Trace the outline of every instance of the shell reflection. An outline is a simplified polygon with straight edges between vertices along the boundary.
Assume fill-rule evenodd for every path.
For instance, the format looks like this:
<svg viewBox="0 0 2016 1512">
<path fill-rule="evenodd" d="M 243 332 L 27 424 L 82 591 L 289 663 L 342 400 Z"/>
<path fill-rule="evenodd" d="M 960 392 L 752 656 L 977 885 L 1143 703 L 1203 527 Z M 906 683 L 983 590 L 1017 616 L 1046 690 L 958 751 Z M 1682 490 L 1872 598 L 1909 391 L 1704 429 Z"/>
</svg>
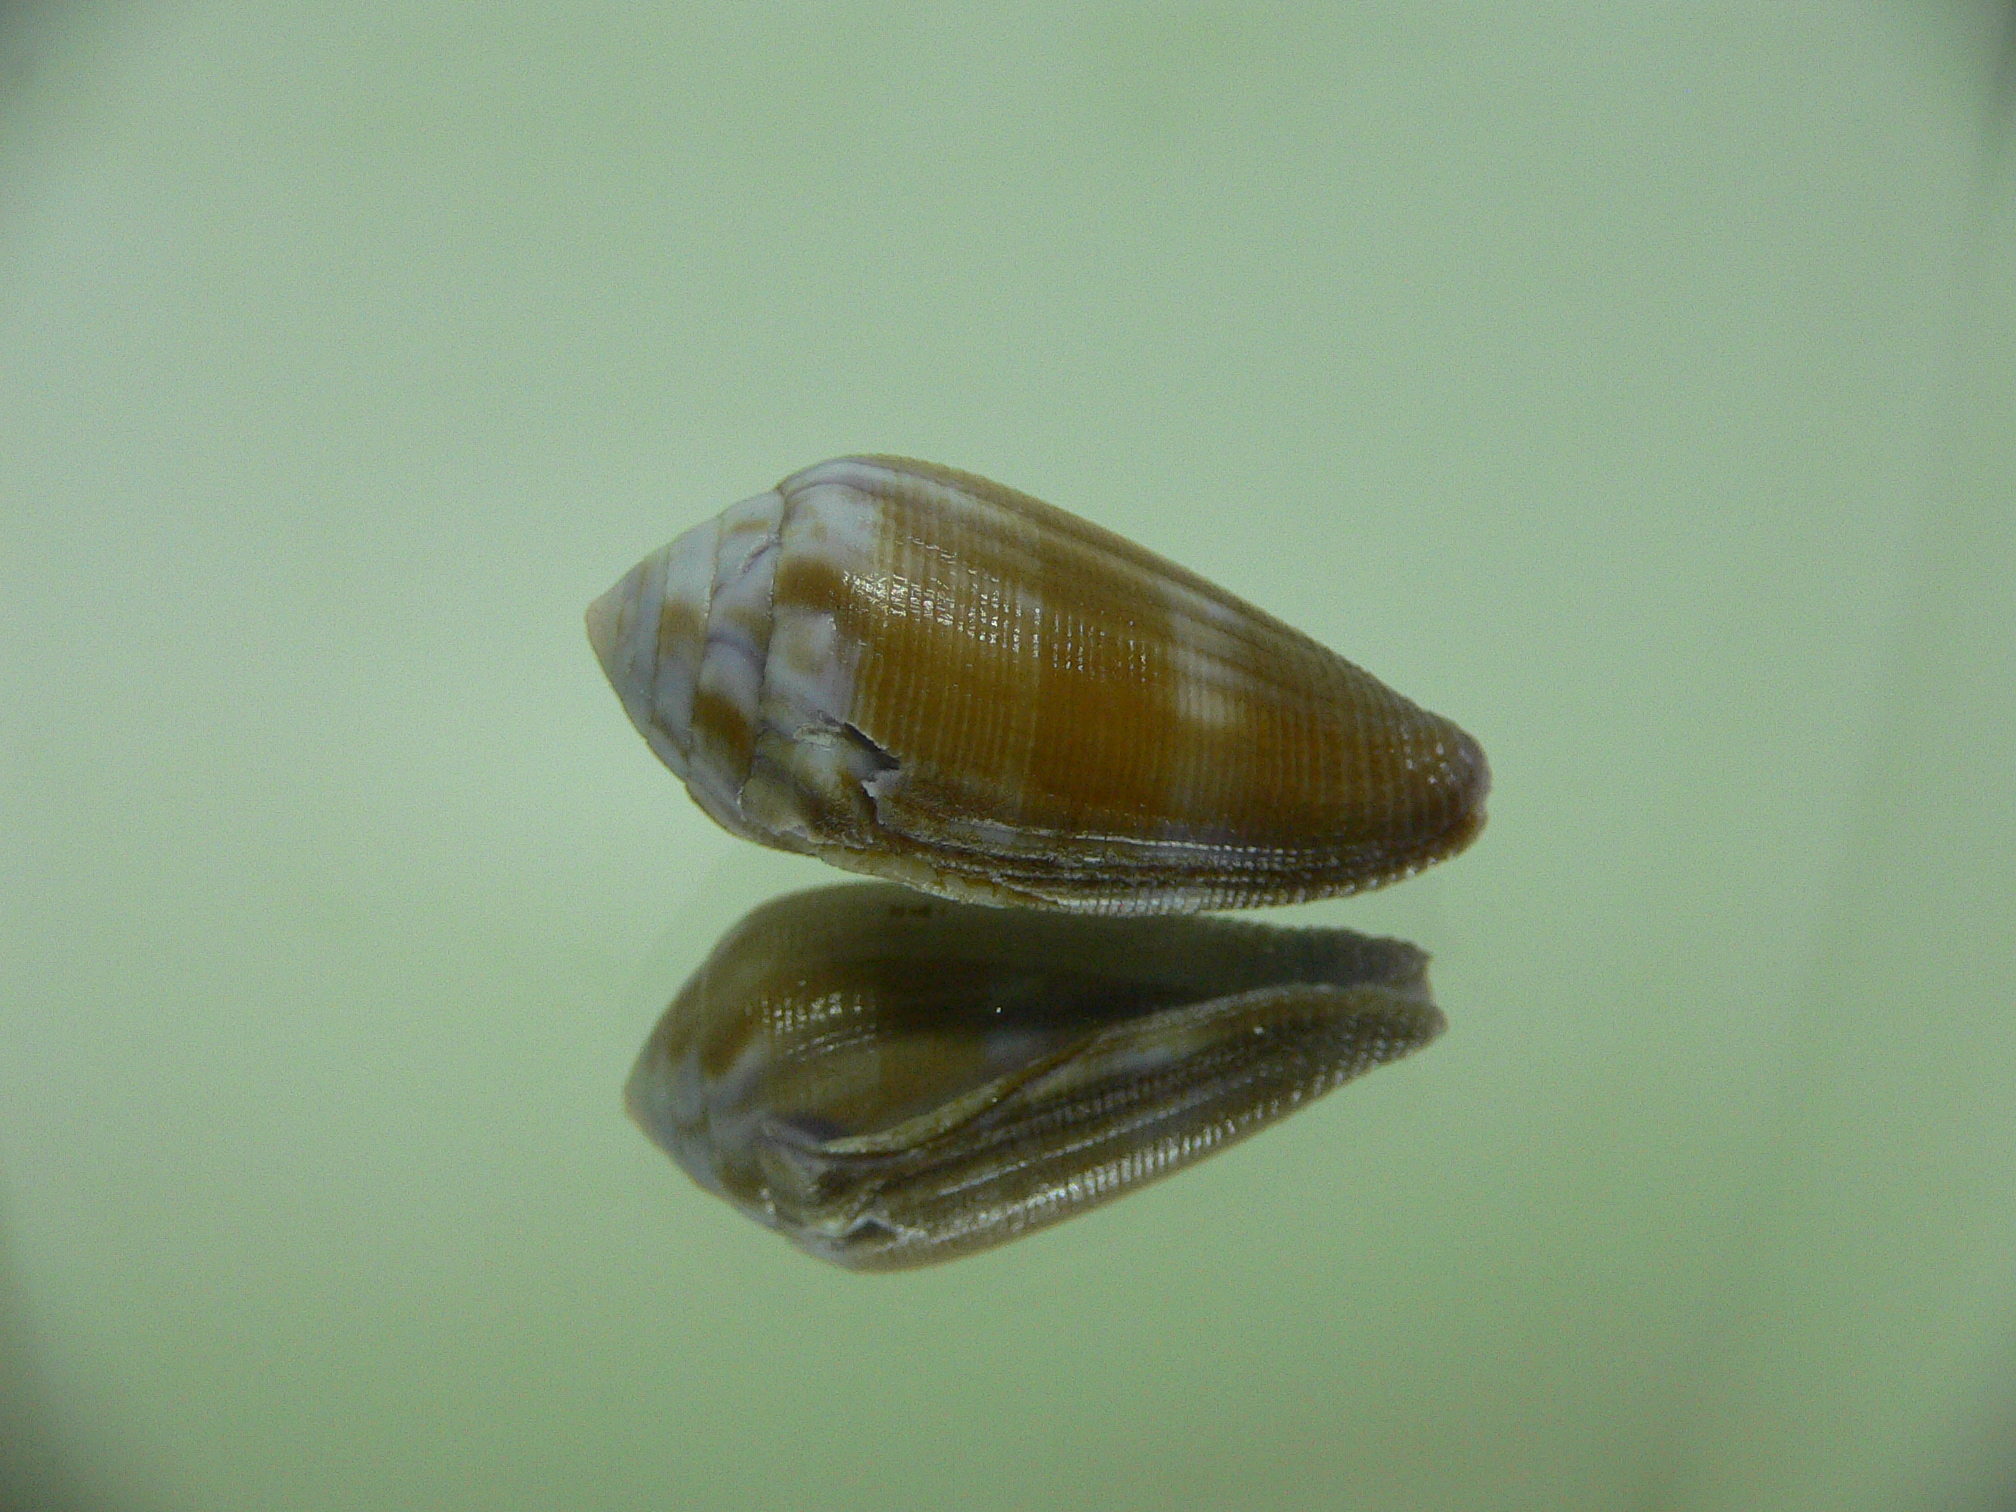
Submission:
<svg viewBox="0 0 2016 1512">
<path fill-rule="evenodd" d="M 727 933 L 673 1002 L 640 1053 L 625 1092 L 632 1118 L 698 1182 L 815 1255 L 854 1270 L 927 1264 L 1002 1243 L 1175 1171 L 1269 1124 L 1350 1079 L 1427 1044 L 1445 1024 L 1428 995 L 1425 954 L 1407 943 L 1325 928 L 1297 929 L 1192 917 L 1120 919 L 993 909 L 928 897 L 887 884 L 850 884 L 797 893 L 758 907 Z"/>
</svg>

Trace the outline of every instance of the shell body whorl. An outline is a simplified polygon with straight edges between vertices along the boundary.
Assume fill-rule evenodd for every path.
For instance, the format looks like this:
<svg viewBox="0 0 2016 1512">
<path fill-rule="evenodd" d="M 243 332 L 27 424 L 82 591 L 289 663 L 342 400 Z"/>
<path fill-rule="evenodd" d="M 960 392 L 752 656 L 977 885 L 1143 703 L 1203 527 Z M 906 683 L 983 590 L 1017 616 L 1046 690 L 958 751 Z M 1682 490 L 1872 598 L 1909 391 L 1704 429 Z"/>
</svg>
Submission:
<svg viewBox="0 0 2016 1512">
<path fill-rule="evenodd" d="M 1455 853 L 1481 828 L 1488 772 L 1476 741 L 1301 634 L 1201 578 L 1073 515 L 979 478 L 899 458 L 846 458 L 811 468 L 697 526 L 639 564 L 589 610 L 590 638 L 632 721 L 717 823 L 742 836 L 957 899 L 1117 913 L 1178 912 L 1292 902 L 1382 885 Z"/>
</svg>

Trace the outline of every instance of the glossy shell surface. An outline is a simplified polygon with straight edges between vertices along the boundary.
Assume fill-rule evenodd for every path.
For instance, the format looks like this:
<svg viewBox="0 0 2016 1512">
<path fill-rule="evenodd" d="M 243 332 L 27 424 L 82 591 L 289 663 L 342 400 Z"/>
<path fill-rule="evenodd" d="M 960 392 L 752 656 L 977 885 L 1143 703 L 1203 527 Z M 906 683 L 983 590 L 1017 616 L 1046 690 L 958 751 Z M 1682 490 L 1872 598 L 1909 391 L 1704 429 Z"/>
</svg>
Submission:
<svg viewBox="0 0 2016 1512">
<path fill-rule="evenodd" d="M 957 899 L 1100 912 L 1178 912 L 1292 902 L 1386 884 L 1456 852 L 1480 829 L 1489 774 L 1478 743 L 1312 640 L 1192 573 L 1073 515 L 983 479 L 901 458 L 857 457 L 817 465 L 697 526 L 639 564 L 589 609 L 589 637 L 632 722 L 712 818 L 743 837 Z"/>
<path fill-rule="evenodd" d="M 1444 1026 L 1428 995 L 1425 955 L 1409 944 L 1332 929 L 1287 929 L 1227 919 L 1086 917 L 958 904 L 885 884 L 849 884 L 793 894 L 760 907 L 727 933 L 671 1005 L 640 1054 L 625 1092 L 632 1118 L 699 1183 L 816 1256 L 853 1269 L 894 1269 L 950 1258 L 1009 1241 L 1174 1172 L 1276 1121 L 1344 1082 L 1430 1042 Z"/>
</svg>

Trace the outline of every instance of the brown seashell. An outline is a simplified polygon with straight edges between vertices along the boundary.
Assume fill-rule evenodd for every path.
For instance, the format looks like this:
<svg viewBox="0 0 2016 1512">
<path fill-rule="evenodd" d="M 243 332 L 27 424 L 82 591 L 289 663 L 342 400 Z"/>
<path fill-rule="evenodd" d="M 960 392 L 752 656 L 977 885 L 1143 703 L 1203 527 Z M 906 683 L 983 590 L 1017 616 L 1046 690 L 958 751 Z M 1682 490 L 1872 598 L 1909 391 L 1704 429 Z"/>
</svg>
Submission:
<svg viewBox="0 0 2016 1512">
<path fill-rule="evenodd" d="M 671 1005 L 642 1050 L 625 1090 L 631 1117 L 696 1180 L 814 1255 L 851 1269 L 885 1270 L 938 1261 L 1004 1243 L 1178 1170 L 1282 1118 L 1346 1081 L 1424 1046 L 1445 1024 L 1428 995 L 1425 955 L 1409 944 L 1332 929 L 1287 929 L 1226 919 L 1081 917 L 935 900 L 886 884 L 849 884 L 794 894 L 760 906 L 727 932 Z"/>
<path fill-rule="evenodd" d="M 1071 514 L 988 481 L 921 462 L 874 456 L 825 462 L 725 511 L 641 562 L 588 610 L 589 638 L 634 724 L 711 817 L 738 835 L 950 897 L 1097 912 L 1174 912 L 1285 903 L 1360 890 L 1402 878 L 1463 848 L 1481 828 L 1488 775 L 1482 748 L 1455 725 L 1413 704 L 1305 636 L 1190 572 Z"/>
</svg>

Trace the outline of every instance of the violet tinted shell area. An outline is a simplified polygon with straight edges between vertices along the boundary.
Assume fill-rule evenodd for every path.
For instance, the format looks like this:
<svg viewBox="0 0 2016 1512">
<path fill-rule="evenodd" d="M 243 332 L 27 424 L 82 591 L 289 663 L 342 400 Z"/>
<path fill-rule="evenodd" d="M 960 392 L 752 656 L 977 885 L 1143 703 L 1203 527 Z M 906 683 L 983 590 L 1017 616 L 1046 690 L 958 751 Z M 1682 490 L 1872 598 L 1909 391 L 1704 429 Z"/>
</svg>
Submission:
<svg viewBox="0 0 2016 1512">
<path fill-rule="evenodd" d="M 633 722 L 716 822 L 748 838 L 958 899 L 1115 913 L 1176 912 L 1295 902 L 1396 881 L 1463 848 L 1481 827 L 1489 773 L 1477 742 L 1297 631 L 1183 568 L 1077 517 L 984 479 L 905 459 L 862 457 L 816 465 L 695 528 L 640 563 L 589 610 L 590 640 Z"/>
</svg>

